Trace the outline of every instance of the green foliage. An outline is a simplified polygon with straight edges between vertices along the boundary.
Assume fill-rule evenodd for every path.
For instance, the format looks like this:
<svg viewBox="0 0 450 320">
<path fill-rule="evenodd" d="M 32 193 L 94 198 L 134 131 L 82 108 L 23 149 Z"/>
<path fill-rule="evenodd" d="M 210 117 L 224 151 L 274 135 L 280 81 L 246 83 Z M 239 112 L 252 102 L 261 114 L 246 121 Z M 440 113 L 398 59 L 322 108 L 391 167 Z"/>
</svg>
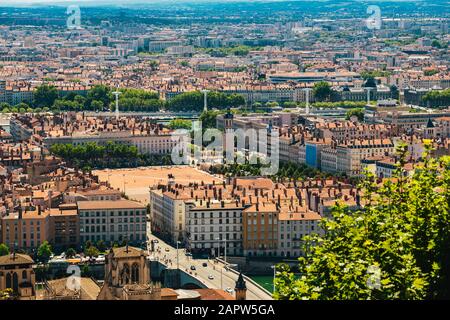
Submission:
<svg viewBox="0 0 450 320">
<path fill-rule="evenodd" d="M 171 111 L 202 111 L 204 106 L 204 97 L 202 92 L 198 91 L 194 91 L 192 92 L 186 92 L 176 96 L 167 102 L 167 109 Z M 241 106 L 245 104 L 245 100 L 242 95 L 234 94 L 228 94 L 220 92 L 214 91 L 209 92 L 207 97 L 208 101 L 208 107 L 211 108 L 224 109 L 230 107 L 237 107 Z"/>
<path fill-rule="evenodd" d="M 366 103 L 365 101 L 339 101 L 335 102 L 316 102 L 311 105 L 315 108 L 322 108 L 326 109 L 335 108 L 342 108 L 346 109 L 363 108 L 365 107 Z"/>
<path fill-rule="evenodd" d="M 99 253 L 99 251 L 95 246 L 91 245 L 85 249 L 85 255 L 91 258 L 98 257 Z"/>
<path fill-rule="evenodd" d="M 434 69 L 432 70 L 425 70 L 424 73 L 425 76 L 432 76 L 439 73 L 439 71 Z"/>
<path fill-rule="evenodd" d="M 439 49 L 446 48 L 447 46 L 442 44 L 436 39 L 434 39 L 431 44 L 432 47 Z"/>
<path fill-rule="evenodd" d="M 76 253 L 75 249 L 72 248 L 68 248 L 65 252 L 66 257 L 69 258 L 73 258 L 76 254 Z"/>
<path fill-rule="evenodd" d="M 423 101 L 427 102 L 428 103 L 430 107 L 436 107 L 440 106 L 443 107 L 450 106 L 450 89 L 446 89 L 444 90 L 433 90 L 428 92 L 422 97 Z"/>
<path fill-rule="evenodd" d="M 202 49 L 205 53 L 209 54 L 214 57 L 222 57 L 234 55 L 235 56 L 246 56 L 252 50 L 261 50 L 261 48 L 259 47 L 253 47 L 242 45 L 238 45 L 240 46 L 236 46 L 217 48 L 202 48 Z"/>
<path fill-rule="evenodd" d="M 352 116 L 356 116 L 360 122 L 364 120 L 364 109 L 358 108 L 353 108 L 355 109 L 351 109 L 346 112 L 346 120 L 350 120 Z"/>
<path fill-rule="evenodd" d="M 203 111 L 198 120 L 202 122 L 202 126 L 203 130 L 211 128 L 216 128 L 216 122 L 217 114 L 218 116 L 221 112 L 219 111 L 209 110 L 205 112 L 204 113 Z"/>
<path fill-rule="evenodd" d="M 46 263 L 50 258 L 50 257 L 52 254 L 52 249 L 50 245 L 47 241 L 45 241 L 39 246 L 37 254 L 39 261 Z"/>
<path fill-rule="evenodd" d="M 364 80 L 368 80 L 370 78 L 383 77 L 387 77 L 392 74 L 391 72 L 387 71 L 377 70 L 373 70 L 375 71 L 365 71 L 361 72 L 361 76 Z"/>
<path fill-rule="evenodd" d="M 332 91 L 331 87 L 329 83 L 324 81 L 322 81 L 314 84 L 313 90 L 313 94 L 316 99 L 320 101 L 330 100 L 332 92 Z"/>
<path fill-rule="evenodd" d="M 8 288 L 4 290 L 0 290 L 0 301 L 3 300 L 10 300 L 14 298 L 14 293 L 12 289 L 10 288 Z"/>
<path fill-rule="evenodd" d="M 87 94 L 86 107 L 91 108 L 91 105 L 93 101 L 100 101 L 102 104 L 102 108 L 105 107 L 109 107 L 110 104 L 113 99 L 112 92 L 110 88 L 104 85 L 95 85 L 89 90 Z"/>
<path fill-rule="evenodd" d="M 169 122 L 168 127 L 173 130 L 180 129 L 182 129 L 191 130 L 192 126 L 192 122 L 191 120 L 181 119 L 173 119 Z"/>
<path fill-rule="evenodd" d="M 55 101 L 58 97 L 58 91 L 55 86 L 44 84 L 38 87 L 37 87 L 34 93 L 34 99 L 33 103 L 35 107 L 45 107 L 52 106 Z"/>
<path fill-rule="evenodd" d="M 123 93 L 119 97 L 119 106 L 120 110 L 125 111 L 156 112 L 163 108 L 163 103 L 159 99 L 159 93 L 152 91 L 148 91 L 140 89 L 126 88 L 119 91 Z"/>
<path fill-rule="evenodd" d="M 84 277 L 89 277 L 91 276 L 91 272 L 90 271 L 89 266 L 88 264 L 84 264 L 81 269 L 81 276 Z"/>
<path fill-rule="evenodd" d="M 70 144 L 55 144 L 50 147 L 50 152 L 64 159 L 69 165 L 79 168 L 85 168 L 87 172 L 91 168 L 99 169 L 106 168 L 133 167 L 149 165 L 171 165 L 170 155 L 149 155 L 139 154 L 137 147 L 109 141 L 104 145 L 99 145 L 95 143 L 89 143 L 77 146 Z"/>
<path fill-rule="evenodd" d="M 0 246 L 0 256 L 8 255 L 9 254 L 9 250 L 8 246 L 4 245 L 6 244 L 1 243 Z"/>
<path fill-rule="evenodd" d="M 369 173 L 361 185 L 365 205 L 363 209 L 351 212 L 344 204 L 337 204 L 332 213 L 333 219 L 323 219 L 321 225 L 325 232 L 323 236 L 315 235 L 304 238 L 305 257 L 301 257 L 299 267 L 300 277 L 296 279 L 286 265 L 277 266 L 276 291 L 274 295 L 276 299 L 362 299 L 450 299 L 450 169 L 450 161 L 448 157 L 439 161 L 429 157 L 430 143 L 426 141 L 423 165 L 419 166 L 412 177 L 408 177 L 403 168 L 406 157 L 406 146 L 400 145 L 398 149 L 400 159 L 397 165 L 396 179 L 385 182 L 380 186 L 375 183 L 375 177 Z M 376 274 L 374 270 L 379 270 L 379 278 Z"/>
<path fill-rule="evenodd" d="M 96 244 L 97 247 L 99 251 L 104 252 L 107 248 L 107 247 L 104 241 L 102 240 L 98 240 Z"/>
<path fill-rule="evenodd" d="M 377 83 L 374 77 L 368 77 L 365 82 L 364 85 L 364 87 L 369 88 L 375 88 L 377 87 Z"/>
<path fill-rule="evenodd" d="M 304 164 L 298 164 L 291 162 L 281 162 L 277 173 L 271 177 L 275 180 L 279 179 L 283 180 L 287 179 L 300 180 L 308 178 L 319 178 L 330 176 L 317 170 Z M 251 164 L 247 162 L 242 164 L 235 163 L 231 164 L 211 166 L 210 172 L 214 174 L 220 174 L 231 177 L 248 176 L 260 176 L 261 168 L 265 166 L 259 162 L 255 164 Z"/>
</svg>

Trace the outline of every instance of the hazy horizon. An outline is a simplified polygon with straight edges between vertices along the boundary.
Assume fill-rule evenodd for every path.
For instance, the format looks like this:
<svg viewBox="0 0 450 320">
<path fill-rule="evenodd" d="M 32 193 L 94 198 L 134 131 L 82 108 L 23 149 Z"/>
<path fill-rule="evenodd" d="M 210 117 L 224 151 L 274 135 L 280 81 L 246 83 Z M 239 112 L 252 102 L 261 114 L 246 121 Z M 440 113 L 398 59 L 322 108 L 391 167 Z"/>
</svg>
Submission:
<svg viewBox="0 0 450 320">
<path fill-rule="evenodd" d="M 70 3 L 75 5 L 78 4 L 147 4 L 156 3 L 175 2 L 179 3 L 182 2 L 186 3 L 205 2 L 274 2 L 285 2 L 289 1 L 304 2 L 329 2 L 334 0 L 0 0 L 0 5 L 34 5 L 57 4 L 68 4 Z M 372 2 L 370 3 L 379 2 L 422 2 L 427 0 L 346 0 L 352 2 Z"/>
</svg>

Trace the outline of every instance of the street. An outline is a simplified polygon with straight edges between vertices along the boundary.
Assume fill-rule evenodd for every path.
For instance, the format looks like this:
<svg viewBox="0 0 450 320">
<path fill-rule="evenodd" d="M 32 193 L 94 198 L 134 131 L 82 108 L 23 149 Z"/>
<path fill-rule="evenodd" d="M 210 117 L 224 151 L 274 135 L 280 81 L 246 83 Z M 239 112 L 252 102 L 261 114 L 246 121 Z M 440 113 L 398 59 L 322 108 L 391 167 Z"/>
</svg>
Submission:
<svg viewBox="0 0 450 320">
<path fill-rule="evenodd" d="M 225 290 L 229 287 L 232 291 L 231 293 L 234 297 L 234 289 L 238 276 L 238 275 L 225 269 L 224 264 L 214 260 L 204 259 L 193 259 L 192 257 L 186 256 L 183 248 L 178 248 L 179 268 L 193 276 L 203 283 L 209 288 L 221 289 Z M 149 238 L 148 245 L 149 255 L 151 259 L 157 259 L 166 265 L 170 268 L 175 269 L 177 268 L 177 249 L 166 243 L 149 232 L 148 236 Z M 272 300 L 272 297 L 268 293 L 252 283 L 246 280 L 247 292 L 247 300 Z M 150 251 L 152 240 L 158 240 L 158 243 L 155 243 L 155 252 Z M 204 262 L 208 265 L 206 267 L 202 266 Z M 191 270 L 191 266 L 195 266 L 195 270 Z"/>
</svg>

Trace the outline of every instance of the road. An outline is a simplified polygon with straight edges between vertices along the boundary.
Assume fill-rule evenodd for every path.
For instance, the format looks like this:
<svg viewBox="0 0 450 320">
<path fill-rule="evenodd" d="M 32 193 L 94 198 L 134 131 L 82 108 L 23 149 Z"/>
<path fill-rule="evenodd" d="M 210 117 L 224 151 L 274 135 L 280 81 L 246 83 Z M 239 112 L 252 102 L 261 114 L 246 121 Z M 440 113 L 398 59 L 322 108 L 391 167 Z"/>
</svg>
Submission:
<svg viewBox="0 0 450 320">
<path fill-rule="evenodd" d="M 232 295 L 235 296 L 234 288 L 238 275 L 231 271 L 227 271 L 224 264 L 214 260 L 204 259 L 193 259 L 192 257 L 186 256 L 183 248 L 178 249 L 179 265 L 180 269 L 190 274 L 207 286 L 205 287 L 225 290 L 229 288 L 233 290 Z M 170 268 L 175 269 L 177 268 L 177 250 L 173 247 L 160 239 L 149 233 L 149 242 L 148 247 L 150 251 L 151 246 L 150 242 L 154 240 L 159 240 L 155 245 L 155 250 L 160 249 L 159 252 L 153 252 L 149 251 L 150 258 L 159 260 Z M 246 280 L 247 292 L 247 300 L 272 300 L 272 296 L 264 290 Z M 192 271 L 190 266 L 194 266 L 196 270 Z M 208 265 L 206 267 L 202 266 L 204 262 Z M 172 263 L 166 262 L 168 260 Z"/>
</svg>

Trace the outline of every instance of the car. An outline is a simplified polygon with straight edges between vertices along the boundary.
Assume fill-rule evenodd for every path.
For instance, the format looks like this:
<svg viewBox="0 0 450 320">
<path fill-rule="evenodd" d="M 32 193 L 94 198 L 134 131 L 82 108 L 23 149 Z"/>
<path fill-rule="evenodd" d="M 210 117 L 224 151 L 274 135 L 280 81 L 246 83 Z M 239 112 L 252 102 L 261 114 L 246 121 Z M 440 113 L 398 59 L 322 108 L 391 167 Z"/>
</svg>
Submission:
<svg viewBox="0 0 450 320">
<path fill-rule="evenodd" d="M 225 291 L 231 294 L 233 291 L 230 287 L 227 287 Z"/>
<path fill-rule="evenodd" d="M 207 267 L 207 263 L 205 262 L 203 263 L 202 264 L 203 267 Z"/>
<path fill-rule="evenodd" d="M 196 271 L 196 267 L 193 265 L 191 265 L 190 269 L 194 271 L 195 269 Z"/>
<path fill-rule="evenodd" d="M 187 253 L 186 251 L 185 256 L 192 257 L 192 253 L 188 252 Z"/>
<path fill-rule="evenodd" d="M 168 252 L 171 250 L 169 248 L 165 248 L 165 251 Z"/>
<path fill-rule="evenodd" d="M 153 240 L 153 243 L 159 243 L 159 240 L 155 240 L 157 239 Z"/>
<path fill-rule="evenodd" d="M 209 276 L 208 274 L 208 279 L 211 280 L 215 279 L 214 278 L 214 276 L 210 274 Z"/>
</svg>

